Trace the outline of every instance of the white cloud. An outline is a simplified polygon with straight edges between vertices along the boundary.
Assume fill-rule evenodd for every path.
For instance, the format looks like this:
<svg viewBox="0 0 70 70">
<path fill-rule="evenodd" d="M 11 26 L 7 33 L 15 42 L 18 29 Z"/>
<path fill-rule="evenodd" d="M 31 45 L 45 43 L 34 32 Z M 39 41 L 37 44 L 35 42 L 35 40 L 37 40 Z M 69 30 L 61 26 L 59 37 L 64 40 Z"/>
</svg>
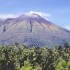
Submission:
<svg viewBox="0 0 70 70">
<path fill-rule="evenodd" d="M 66 29 L 70 30 L 70 26 L 65 26 Z"/>
<path fill-rule="evenodd" d="M 4 19 L 11 18 L 15 18 L 21 15 L 25 14 L 27 13 L 17 13 L 15 14 L 0 14 L 0 19 Z M 36 13 L 37 14 L 46 19 L 48 19 L 52 16 L 48 13 L 38 12 L 33 11 L 29 11 L 28 14 Z"/>
<path fill-rule="evenodd" d="M 48 13 L 40 12 L 31 11 L 28 13 L 32 14 L 30 13 L 35 13 L 46 19 L 49 19 L 51 16 L 52 15 Z"/>
<path fill-rule="evenodd" d="M 0 19 L 12 18 L 14 18 L 18 16 L 17 14 L 0 14 Z"/>
</svg>

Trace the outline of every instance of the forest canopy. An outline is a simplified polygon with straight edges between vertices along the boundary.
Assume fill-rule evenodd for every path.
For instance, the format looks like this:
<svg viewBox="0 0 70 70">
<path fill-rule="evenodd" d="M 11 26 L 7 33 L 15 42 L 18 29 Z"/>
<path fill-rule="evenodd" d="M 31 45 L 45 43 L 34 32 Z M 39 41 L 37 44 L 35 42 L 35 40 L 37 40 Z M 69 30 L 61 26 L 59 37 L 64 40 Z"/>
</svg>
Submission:
<svg viewBox="0 0 70 70">
<path fill-rule="evenodd" d="M 20 48 L 18 43 L 15 43 L 15 45 L 9 46 L 0 46 L 0 70 L 70 70 L 70 47 L 68 43 L 66 43 L 65 42 L 64 47 L 60 46 L 57 46 L 52 49 L 51 49 L 47 47 L 40 47 L 34 46 L 30 48 L 25 45 L 22 45 L 22 48 Z"/>
</svg>

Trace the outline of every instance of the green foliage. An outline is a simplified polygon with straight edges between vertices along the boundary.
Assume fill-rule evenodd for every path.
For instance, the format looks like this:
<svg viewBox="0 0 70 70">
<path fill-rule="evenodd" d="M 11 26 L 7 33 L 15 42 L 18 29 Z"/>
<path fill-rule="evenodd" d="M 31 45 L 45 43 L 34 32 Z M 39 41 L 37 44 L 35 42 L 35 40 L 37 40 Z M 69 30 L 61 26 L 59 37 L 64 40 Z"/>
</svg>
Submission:
<svg viewBox="0 0 70 70">
<path fill-rule="evenodd" d="M 40 66 L 36 65 L 32 65 L 29 61 L 25 61 L 25 65 L 23 66 L 22 66 L 21 70 L 42 70 Z"/>
<path fill-rule="evenodd" d="M 30 62 L 26 61 L 24 66 L 22 66 L 21 70 L 32 70 L 32 66 Z"/>
<path fill-rule="evenodd" d="M 61 59 L 61 61 L 60 59 L 56 66 L 56 70 L 65 70 L 65 68 L 67 64 L 65 60 Z"/>
<path fill-rule="evenodd" d="M 9 46 L 0 46 L 0 70 L 70 70 L 70 47 L 68 43 L 66 43 L 65 42 L 64 47 L 60 46 L 58 46 L 52 49 L 50 49 L 46 47 L 40 47 L 42 48 L 34 46 L 30 48 L 29 48 L 25 45 L 20 46 L 23 48 L 20 48 L 18 43 L 15 43 L 15 45 Z"/>
</svg>

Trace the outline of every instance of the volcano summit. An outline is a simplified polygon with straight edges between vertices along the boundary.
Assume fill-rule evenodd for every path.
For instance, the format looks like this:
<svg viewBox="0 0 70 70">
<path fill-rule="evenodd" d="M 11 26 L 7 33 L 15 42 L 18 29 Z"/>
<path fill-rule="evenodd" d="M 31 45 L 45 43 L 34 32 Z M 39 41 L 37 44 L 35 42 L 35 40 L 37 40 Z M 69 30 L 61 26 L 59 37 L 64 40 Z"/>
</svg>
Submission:
<svg viewBox="0 0 70 70">
<path fill-rule="evenodd" d="M 65 43 L 69 43 L 70 45 L 70 31 L 62 27 L 56 25 L 46 20 L 40 16 L 34 13 L 32 14 L 27 14 L 20 16 L 16 18 L 9 18 L 3 21 L 0 21 L 0 45 L 11 45 L 17 42 L 17 44 L 18 42 L 20 46 L 21 45 L 23 44 L 28 46 L 29 47 L 33 46 L 34 45 L 42 47 L 42 46 L 46 46 L 50 47 L 50 48 L 55 46 L 58 45 L 56 46 L 63 45 Z"/>
</svg>

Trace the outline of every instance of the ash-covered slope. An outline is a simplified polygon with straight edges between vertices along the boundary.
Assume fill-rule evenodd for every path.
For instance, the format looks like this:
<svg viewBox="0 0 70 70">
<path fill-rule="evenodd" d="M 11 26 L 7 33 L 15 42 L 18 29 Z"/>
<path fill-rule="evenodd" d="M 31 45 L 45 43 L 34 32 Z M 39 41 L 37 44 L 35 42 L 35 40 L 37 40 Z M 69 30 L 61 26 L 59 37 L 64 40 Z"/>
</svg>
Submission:
<svg viewBox="0 0 70 70">
<path fill-rule="evenodd" d="M 57 45 L 62 45 L 67 42 L 68 43 L 70 44 L 70 31 L 61 27 L 58 26 L 44 19 L 38 15 L 33 13 L 34 14 L 29 14 L 20 16 L 16 18 L 11 18 L 7 19 L 4 21 L 0 22 L 0 45 L 11 45 L 15 43 L 16 42 L 17 42 L 21 45 L 24 44 L 31 47 L 31 46 L 35 45 L 38 46 L 42 46 L 40 47 L 44 46 L 53 47 Z"/>
</svg>

